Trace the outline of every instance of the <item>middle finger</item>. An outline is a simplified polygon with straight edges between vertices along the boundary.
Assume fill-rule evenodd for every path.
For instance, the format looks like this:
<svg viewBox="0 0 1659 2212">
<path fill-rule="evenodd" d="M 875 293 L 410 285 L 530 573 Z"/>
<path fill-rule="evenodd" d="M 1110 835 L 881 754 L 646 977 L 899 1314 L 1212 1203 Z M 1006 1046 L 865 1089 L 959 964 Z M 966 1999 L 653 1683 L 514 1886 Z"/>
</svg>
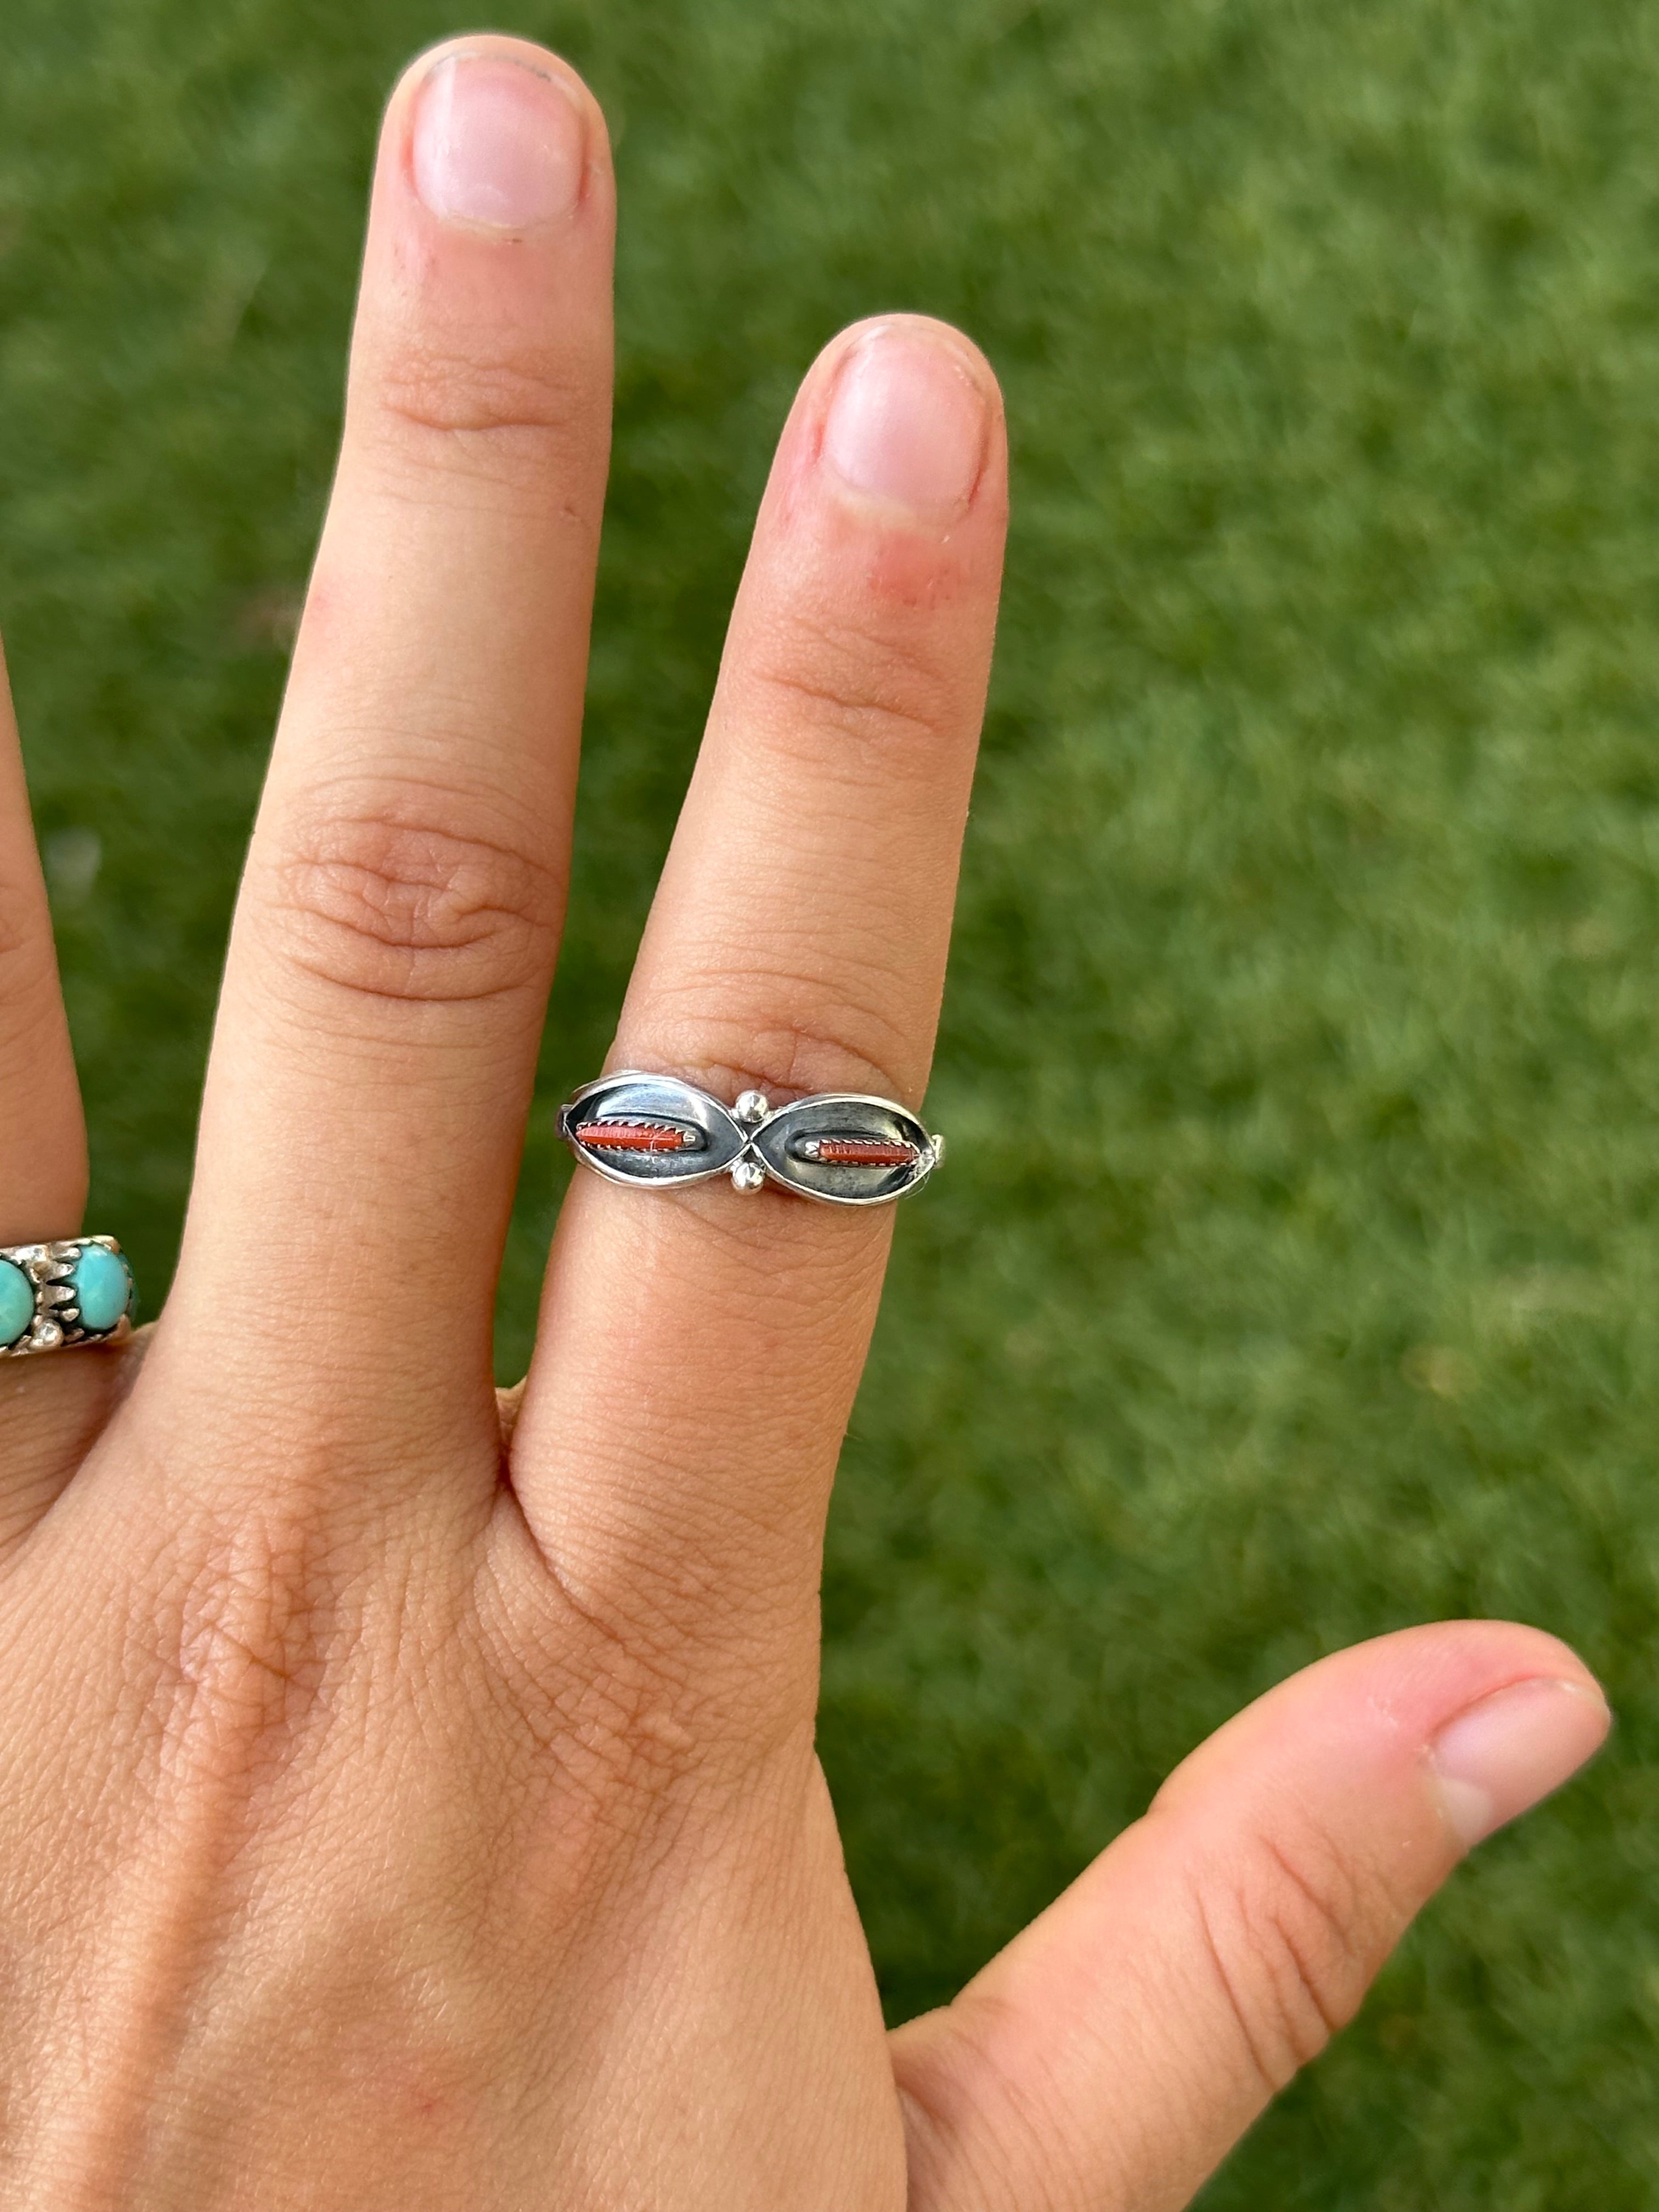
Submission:
<svg viewBox="0 0 1659 2212">
<path fill-rule="evenodd" d="M 489 1431 L 491 1305 L 562 914 L 591 595 L 609 439 L 612 195 L 604 130 L 594 100 L 562 62 L 521 40 L 471 39 L 417 63 L 390 102 L 378 163 L 339 467 L 239 908 L 206 1091 L 198 1166 L 178 1281 L 154 1364 L 200 1357 L 210 1335 L 217 1387 L 276 1396 L 302 1364 L 334 1432 L 353 1419 L 395 1462 L 413 1437 L 436 1451 Z"/>
</svg>

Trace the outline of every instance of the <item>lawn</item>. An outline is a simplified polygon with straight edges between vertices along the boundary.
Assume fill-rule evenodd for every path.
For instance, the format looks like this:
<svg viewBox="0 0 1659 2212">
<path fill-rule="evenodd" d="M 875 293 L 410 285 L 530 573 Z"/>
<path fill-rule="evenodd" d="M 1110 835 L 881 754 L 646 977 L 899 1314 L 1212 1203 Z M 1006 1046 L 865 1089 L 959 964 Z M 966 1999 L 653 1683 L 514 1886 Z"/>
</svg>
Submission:
<svg viewBox="0 0 1659 2212">
<path fill-rule="evenodd" d="M 1295 2088 L 1209 2190 L 1211 2212 L 1635 2212 L 1659 2203 L 1659 1673 L 1654 1662 L 1659 1383 L 1659 6 L 1615 0 L 514 0 L 497 20 L 557 44 L 590 74 L 613 123 L 623 198 L 617 456 L 601 580 L 575 895 L 501 1298 L 502 1370 L 523 1364 L 541 1258 L 564 1179 L 553 1106 L 599 1059 L 694 748 L 753 506 L 793 380 L 841 321 L 900 305 L 960 320 L 1005 379 L 1016 461 L 1009 589 L 930 1118 L 952 1135 L 950 1169 L 905 1214 L 884 1324 L 848 1448 L 830 1533 L 823 1747 L 893 2014 L 944 1996 L 1142 1806 L 1163 1771 L 1242 1701 L 1311 1657 L 1387 1627 L 1457 1612 L 1520 1616 L 1569 1636 L 1607 1681 L 1620 1726 L 1590 1778 L 1479 1856 L 1413 1932 L 1354 2030 Z M 222 936 L 330 469 L 365 182 L 382 92 L 407 52 L 458 23 L 430 0 L 11 0 L 0 68 L 0 592 L 94 1133 L 94 1218 L 130 1243 L 152 1309 L 172 1264 Z"/>
</svg>

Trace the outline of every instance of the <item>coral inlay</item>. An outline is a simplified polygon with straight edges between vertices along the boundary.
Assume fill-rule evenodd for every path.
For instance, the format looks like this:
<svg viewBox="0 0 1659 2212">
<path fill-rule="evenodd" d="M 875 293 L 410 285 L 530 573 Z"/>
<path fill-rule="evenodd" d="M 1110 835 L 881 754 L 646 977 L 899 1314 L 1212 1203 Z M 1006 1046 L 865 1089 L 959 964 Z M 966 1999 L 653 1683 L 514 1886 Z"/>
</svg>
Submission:
<svg viewBox="0 0 1659 2212">
<path fill-rule="evenodd" d="M 574 1133 L 579 1141 L 592 1148 L 647 1152 L 678 1152 L 701 1148 L 701 1132 L 672 1124 L 617 1120 L 589 1121 L 577 1125 Z"/>
<path fill-rule="evenodd" d="M 909 1166 L 917 1158 L 916 1147 L 897 1140 L 826 1136 L 807 1140 L 811 1147 L 806 1155 L 823 1164 L 874 1167 Z"/>
</svg>

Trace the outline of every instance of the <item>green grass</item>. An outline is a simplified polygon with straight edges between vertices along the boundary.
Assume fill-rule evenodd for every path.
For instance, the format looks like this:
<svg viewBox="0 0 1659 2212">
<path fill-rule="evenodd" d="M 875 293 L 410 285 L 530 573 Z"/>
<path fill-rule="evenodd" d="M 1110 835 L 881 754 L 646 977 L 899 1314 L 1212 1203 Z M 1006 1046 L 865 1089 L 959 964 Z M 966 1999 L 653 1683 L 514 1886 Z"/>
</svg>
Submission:
<svg viewBox="0 0 1659 2212">
<path fill-rule="evenodd" d="M 591 74 L 616 125 L 623 210 L 617 459 L 602 576 L 575 900 L 502 1297 L 503 1367 L 521 1365 L 558 1189 L 552 1103 L 599 1060 L 695 743 L 751 511 L 793 380 L 839 322 L 901 305 L 963 322 L 1006 380 L 1017 463 L 1009 593 L 932 1111 L 954 1139 L 950 1173 L 908 1215 L 832 1523 L 823 1744 L 885 1990 L 896 2014 L 939 1998 L 1088 1859 L 1199 1735 L 1289 1668 L 1364 1634 L 1449 1612 L 1511 1613 L 1571 1637 L 1608 1682 L 1621 1727 L 1594 1776 L 1467 1869 L 1408 1941 L 1357 2027 L 1258 2130 L 1205 2203 L 1376 2212 L 1629 2212 L 1659 2203 L 1656 1432 L 1659 1434 L 1659 7 L 1542 0 L 524 0 L 501 20 L 557 43 Z M 0 82 L 0 587 L 94 1125 L 96 1218 L 130 1241 L 153 1299 L 172 1263 L 222 938 L 330 465 L 364 188 L 380 97 L 404 55 L 456 22 L 428 0 L 12 0 Z"/>
</svg>

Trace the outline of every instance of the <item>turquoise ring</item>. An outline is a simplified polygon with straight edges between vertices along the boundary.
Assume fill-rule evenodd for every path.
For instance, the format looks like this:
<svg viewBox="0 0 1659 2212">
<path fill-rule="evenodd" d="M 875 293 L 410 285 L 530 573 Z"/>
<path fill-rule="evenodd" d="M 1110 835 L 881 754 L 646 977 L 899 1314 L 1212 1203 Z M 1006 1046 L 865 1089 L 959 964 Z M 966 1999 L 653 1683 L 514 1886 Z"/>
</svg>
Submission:
<svg viewBox="0 0 1659 2212">
<path fill-rule="evenodd" d="M 0 1248 L 0 1357 L 16 1357 L 118 1339 L 130 1333 L 137 1299 L 131 1270 L 116 1240 L 108 1237 L 91 1237 Z"/>
</svg>

